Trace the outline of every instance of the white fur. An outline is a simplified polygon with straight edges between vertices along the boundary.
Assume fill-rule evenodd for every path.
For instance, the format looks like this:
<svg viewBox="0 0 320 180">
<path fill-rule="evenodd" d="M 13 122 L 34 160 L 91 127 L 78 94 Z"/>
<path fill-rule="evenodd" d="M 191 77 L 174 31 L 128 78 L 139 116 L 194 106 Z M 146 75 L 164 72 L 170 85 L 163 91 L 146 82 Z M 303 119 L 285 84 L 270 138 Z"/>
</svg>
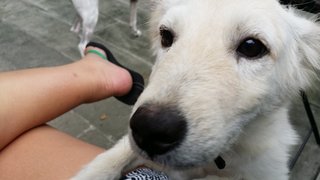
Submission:
<svg viewBox="0 0 320 180">
<path fill-rule="evenodd" d="M 72 1 L 77 12 L 78 13 L 74 23 L 70 30 L 74 32 L 79 34 L 80 38 L 80 42 L 79 43 L 78 48 L 82 56 L 84 55 L 83 53 L 86 45 L 87 45 L 91 38 L 93 34 L 98 20 L 99 12 L 99 0 L 72 0 Z M 130 25 L 133 35 L 137 37 L 141 35 L 141 31 L 137 28 L 137 1 L 139 0 L 130 0 Z M 82 31 L 80 33 L 80 31 L 82 27 Z"/>
<path fill-rule="evenodd" d="M 178 107 L 187 119 L 188 129 L 185 139 L 177 148 L 163 155 L 155 157 L 151 165 L 165 172 L 174 180 L 184 180 L 205 177 L 209 179 L 284 180 L 288 179 L 288 163 L 290 147 L 296 143 L 297 136 L 289 121 L 287 113 L 291 98 L 298 94 L 299 90 L 307 88 L 314 73 L 312 69 L 320 69 L 320 26 L 312 21 L 296 15 L 292 10 L 285 9 L 275 0 L 159 0 L 154 2 L 154 8 L 151 23 L 151 29 L 153 44 L 157 57 L 150 79 L 149 84 L 138 100 L 134 107 L 133 112 L 142 104 L 170 104 Z M 125 147 L 134 150 L 128 153 L 117 145 L 101 155 L 73 179 L 80 179 L 84 176 L 94 179 L 105 179 L 112 180 L 118 178 L 122 170 L 118 164 L 125 168 L 130 160 L 148 161 L 148 156 L 136 146 L 129 133 L 130 144 Z M 252 60 L 239 56 L 236 52 L 237 47 L 241 41 L 248 37 L 253 37 L 262 41 L 268 48 L 270 52 L 266 55 L 258 59 Z M 159 29 L 163 24 L 175 32 L 175 40 L 171 48 L 161 48 Z M 226 168 L 222 170 L 217 169 L 213 160 L 220 155 L 226 162 Z M 116 178 L 112 174 L 104 173 L 101 169 L 118 173 Z M 109 155 L 116 151 L 118 155 L 113 154 L 112 160 Z M 125 157 L 128 161 L 123 164 Z M 116 168 L 109 167 L 116 164 Z M 97 169 L 91 168 L 98 165 Z"/>
</svg>

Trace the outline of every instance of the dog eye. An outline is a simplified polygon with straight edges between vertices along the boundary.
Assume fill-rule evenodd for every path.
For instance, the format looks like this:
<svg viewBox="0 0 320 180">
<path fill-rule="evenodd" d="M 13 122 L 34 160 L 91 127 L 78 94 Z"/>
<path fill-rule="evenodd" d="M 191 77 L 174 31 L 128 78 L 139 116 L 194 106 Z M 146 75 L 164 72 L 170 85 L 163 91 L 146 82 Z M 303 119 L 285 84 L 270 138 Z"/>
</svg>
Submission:
<svg viewBox="0 0 320 180">
<path fill-rule="evenodd" d="M 260 58 L 267 54 L 268 52 L 267 47 L 259 40 L 252 38 L 248 38 L 241 42 L 236 51 L 237 51 L 238 55 L 249 59 L 255 59 Z"/>
<path fill-rule="evenodd" d="M 174 35 L 172 31 L 168 28 L 166 26 L 162 25 L 160 28 L 160 32 L 161 40 L 162 47 L 167 48 L 172 46 L 174 39 Z"/>
</svg>

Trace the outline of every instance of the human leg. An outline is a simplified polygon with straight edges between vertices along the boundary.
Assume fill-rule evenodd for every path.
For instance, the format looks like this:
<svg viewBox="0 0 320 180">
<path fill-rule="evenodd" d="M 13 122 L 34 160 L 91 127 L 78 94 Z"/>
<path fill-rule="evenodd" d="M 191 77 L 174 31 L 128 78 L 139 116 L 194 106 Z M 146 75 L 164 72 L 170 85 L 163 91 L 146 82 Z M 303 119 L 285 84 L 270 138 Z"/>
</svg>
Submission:
<svg viewBox="0 0 320 180">
<path fill-rule="evenodd" d="M 73 108 L 81 104 L 95 101 L 115 95 L 118 96 L 123 95 L 130 90 L 132 82 L 130 75 L 125 69 L 118 67 L 94 54 L 87 54 L 84 58 L 71 64 L 56 67 L 44 68 L 39 68 L 0 73 L 0 150 L 17 137 L 31 128 L 44 124 L 48 121 L 53 119 Z"/>
<path fill-rule="evenodd" d="M 32 129 L 21 135 L 3 149 L 0 153 L 0 180 L 21 180 L 19 179 L 46 180 L 58 180 L 68 179 L 74 175 L 86 164 L 99 154 L 104 151 L 102 148 L 83 142 L 53 128 L 48 126 L 41 126 Z"/>
</svg>

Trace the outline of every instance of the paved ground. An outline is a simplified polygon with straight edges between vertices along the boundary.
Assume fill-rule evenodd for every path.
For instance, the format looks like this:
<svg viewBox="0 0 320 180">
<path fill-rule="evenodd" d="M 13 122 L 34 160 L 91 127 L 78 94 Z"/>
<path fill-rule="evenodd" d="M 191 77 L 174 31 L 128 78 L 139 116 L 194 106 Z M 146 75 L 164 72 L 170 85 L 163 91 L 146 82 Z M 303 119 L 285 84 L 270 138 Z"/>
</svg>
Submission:
<svg viewBox="0 0 320 180">
<path fill-rule="evenodd" d="M 0 71 L 12 70 L 35 67 L 54 66 L 69 63 L 79 58 L 79 54 L 76 47 L 78 42 L 78 37 L 69 31 L 72 23 L 75 16 L 75 12 L 70 1 L 34 0 L 0 0 Z M 139 4 L 139 28 L 142 29 L 143 36 L 139 38 L 134 38 L 131 34 L 128 26 L 129 12 L 129 1 L 125 0 L 114 0 L 112 1 L 101 1 L 101 11 L 98 25 L 94 39 L 107 45 L 114 53 L 117 58 L 125 65 L 134 69 L 143 74 L 146 79 L 149 75 L 153 59 L 150 53 L 150 47 L 147 38 L 147 16 L 149 8 L 147 4 L 148 0 L 141 0 Z M 95 103 L 83 105 L 74 109 L 50 123 L 51 125 L 76 137 L 105 148 L 110 148 L 127 130 L 128 118 L 130 111 L 130 107 L 123 104 L 112 98 Z M 292 172 L 292 180 L 307 180 L 316 179 L 320 169 L 320 147 L 315 145 L 314 137 L 312 136 Z M 303 107 L 298 98 L 293 106 L 290 114 L 296 128 L 301 136 L 305 136 L 309 128 Z M 320 92 L 319 94 L 320 82 L 314 86 L 312 93 L 308 92 L 317 121 L 320 123 Z M 292 155 L 296 152 L 297 148 L 292 151 Z"/>
</svg>

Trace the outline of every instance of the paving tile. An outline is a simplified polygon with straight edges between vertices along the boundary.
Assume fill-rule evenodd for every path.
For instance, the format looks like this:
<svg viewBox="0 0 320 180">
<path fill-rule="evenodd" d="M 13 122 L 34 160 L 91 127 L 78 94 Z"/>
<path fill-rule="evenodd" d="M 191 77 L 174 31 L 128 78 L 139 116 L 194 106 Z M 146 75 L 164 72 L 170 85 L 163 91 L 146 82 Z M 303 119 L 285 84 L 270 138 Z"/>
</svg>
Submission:
<svg viewBox="0 0 320 180">
<path fill-rule="evenodd" d="M 25 10 L 29 8 L 27 6 L 23 6 L 24 3 L 23 3 L 19 1 L 13 0 L 14 1 L 4 0 L 6 1 L 1 1 L 0 8 L 0 13 L 1 17 L 0 15 L 1 20 L 7 17 L 8 16 L 16 14 L 14 13 L 20 10 Z"/>
<path fill-rule="evenodd" d="M 73 111 L 69 111 L 71 112 L 66 113 L 59 117 L 47 123 L 49 124 L 49 125 L 58 129 L 61 131 L 62 131 L 75 137 L 81 134 L 85 129 L 89 128 L 90 124 L 89 121 L 84 118 L 78 114 Z"/>
<path fill-rule="evenodd" d="M 99 8 L 100 14 L 110 17 L 118 17 L 125 16 L 129 17 L 129 6 L 125 5 L 123 2 L 119 1 L 116 1 L 113 0 L 109 1 L 101 1 L 99 4 Z"/>
<path fill-rule="evenodd" d="M 72 4 L 71 1 L 67 0 L 68 1 L 60 1 L 44 0 L 23 0 L 22 1 L 27 3 L 25 4 L 30 4 L 38 7 L 46 11 L 49 11 L 55 8 L 60 7 L 61 9 L 65 9 L 66 6 L 70 6 Z"/>
<path fill-rule="evenodd" d="M 91 124 L 102 132 L 107 136 L 111 136 L 117 140 L 123 136 L 127 132 L 128 126 L 129 116 L 131 112 L 131 107 L 123 104 L 113 98 L 109 98 L 109 99 L 94 103 L 82 105 L 74 110 L 76 112 L 85 118 L 89 120 Z"/>
<path fill-rule="evenodd" d="M 100 14 L 108 18 L 113 18 L 119 21 L 124 22 L 129 28 L 130 12 L 130 1 L 128 0 L 120 0 L 114 1 L 101 1 L 100 4 Z M 146 30 L 148 19 L 148 15 L 151 11 L 150 6 L 150 1 L 142 0 L 144 1 L 138 1 L 138 6 L 137 4 L 138 10 L 137 14 L 138 12 L 137 22 L 138 28 L 145 30 Z"/>
<path fill-rule="evenodd" d="M 75 34 L 69 31 L 71 26 L 60 21 L 50 16 L 43 10 L 31 5 L 20 2 L 14 4 L 17 6 L 21 6 L 24 8 L 10 9 L 10 14 L 2 18 L 2 21 L 15 26 L 23 31 L 30 36 L 39 41 L 46 44 L 46 46 L 51 47 L 55 50 L 63 54 L 70 59 L 78 59 L 79 55 L 77 48 L 78 41 L 78 36 Z M 70 51 L 71 48 L 74 51 Z"/>
<path fill-rule="evenodd" d="M 94 126 L 90 126 L 89 128 L 84 130 L 84 132 L 80 135 L 76 137 L 91 144 L 107 149 L 111 148 L 113 146 L 117 139 L 114 139 L 114 137 L 110 135 L 106 135 L 100 131 L 95 128 Z"/>
<path fill-rule="evenodd" d="M 0 72 L 8 71 L 11 70 L 15 70 L 16 68 L 13 63 L 9 60 L 5 59 L 4 57 L 0 57 Z"/>
<path fill-rule="evenodd" d="M 6 34 L 5 36 L 0 36 L 0 57 L 10 61 L 11 64 L 18 69 L 24 68 L 37 67 L 52 66 L 64 64 L 70 62 L 63 56 L 58 52 L 51 49 L 41 42 L 38 41 L 24 32 L 17 27 L 3 22 L 0 25 L 1 33 Z"/>
<path fill-rule="evenodd" d="M 127 25 L 122 24 L 118 23 L 117 25 L 111 26 L 108 27 L 102 30 L 96 32 L 95 34 L 100 37 L 105 41 L 114 45 L 115 46 L 120 47 L 127 51 L 131 52 L 134 56 L 144 57 L 143 60 L 144 61 L 150 65 L 153 63 L 153 59 L 151 55 L 150 47 L 151 47 L 147 37 L 149 35 L 145 34 L 138 38 L 136 38 L 132 36 L 129 28 L 127 28 Z M 121 33 L 118 32 L 123 32 Z"/>
</svg>

